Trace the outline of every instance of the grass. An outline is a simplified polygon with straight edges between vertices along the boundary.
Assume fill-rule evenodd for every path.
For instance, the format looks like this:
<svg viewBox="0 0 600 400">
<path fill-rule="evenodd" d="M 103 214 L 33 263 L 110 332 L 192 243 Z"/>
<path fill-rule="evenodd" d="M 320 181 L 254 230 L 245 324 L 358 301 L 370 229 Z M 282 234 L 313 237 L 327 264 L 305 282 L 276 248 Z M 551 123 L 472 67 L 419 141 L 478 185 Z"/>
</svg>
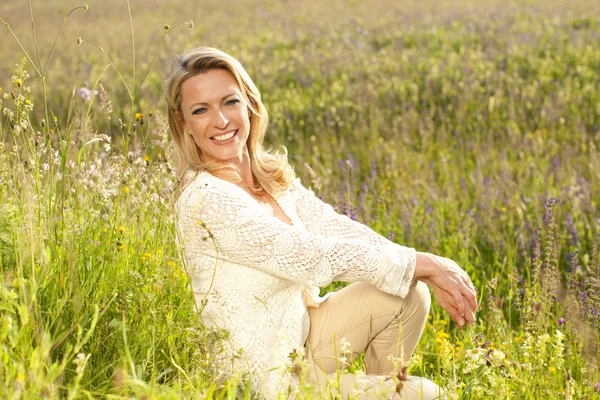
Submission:
<svg viewBox="0 0 600 400">
<path fill-rule="evenodd" d="M 160 85 L 170 56 L 201 44 L 219 47 L 242 61 L 261 90 L 272 119 L 266 140 L 275 145 L 285 144 L 298 176 L 334 207 L 399 243 L 453 258 L 470 273 L 481 294 L 482 306 L 476 327 L 457 332 L 439 306 L 434 308 L 409 372 L 430 377 L 455 398 L 599 398 L 600 218 L 600 101 L 599 6 L 585 1 L 471 2 L 301 2 L 251 1 L 226 9 L 217 1 L 169 6 L 157 1 L 131 4 L 135 49 L 134 65 L 127 1 L 91 3 L 88 11 L 77 10 L 68 18 L 48 69 L 44 69 L 64 16 L 81 4 L 53 1 L 33 4 L 40 61 L 35 54 L 28 4 L 10 0 L 0 4 L 0 17 L 8 23 L 44 77 L 37 76 L 14 40 L 2 40 L 0 138 L 0 259 L 2 271 L 0 290 L 0 397 L 224 398 L 249 396 L 249 391 L 236 379 L 217 385 L 210 359 L 226 332 L 206 331 L 196 313 L 174 238 L 172 145 L 166 125 Z M 181 25 L 166 36 L 163 49 L 155 53 L 167 25 L 173 26 L 194 19 L 194 29 Z M 89 102 L 77 93 L 84 85 L 92 92 Z M 108 63 L 108 54 L 128 87 Z"/>
</svg>

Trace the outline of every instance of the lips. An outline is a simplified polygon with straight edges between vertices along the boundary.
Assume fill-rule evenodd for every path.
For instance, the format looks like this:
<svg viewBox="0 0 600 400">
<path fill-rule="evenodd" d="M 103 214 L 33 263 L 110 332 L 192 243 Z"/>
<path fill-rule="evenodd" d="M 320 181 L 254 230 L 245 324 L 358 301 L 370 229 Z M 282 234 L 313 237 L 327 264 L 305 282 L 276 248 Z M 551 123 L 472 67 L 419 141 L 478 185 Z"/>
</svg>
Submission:
<svg viewBox="0 0 600 400">
<path fill-rule="evenodd" d="M 216 142 L 225 142 L 233 138 L 237 135 L 238 131 L 237 129 L 233 129 L 231 130 L 226 132 L 220 133 L 217 135 L 211 136 L 210 139 Z"/>
</svg>

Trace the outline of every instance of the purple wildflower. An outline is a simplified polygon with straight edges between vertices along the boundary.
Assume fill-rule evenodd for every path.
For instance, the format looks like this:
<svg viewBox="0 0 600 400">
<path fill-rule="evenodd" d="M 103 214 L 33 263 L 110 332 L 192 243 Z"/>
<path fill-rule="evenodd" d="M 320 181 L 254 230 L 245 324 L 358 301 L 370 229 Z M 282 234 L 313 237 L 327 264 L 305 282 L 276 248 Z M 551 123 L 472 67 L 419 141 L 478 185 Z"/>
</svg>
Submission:
<svg viewBox="0 0 600 400">
<path fill-rule="evenodd" d="M 394 231 L 390 231 L 388 235 L 388 239 L 391 241 L 393 241 L 395 237 L 395 233 Z"/>
<path fill-rule="evenodd" d="M 551 209 L 554 205 L 554 204 L 558 203 L 558 200 L 556 198 L 552 197 L 553 198 L 548 199 L 545 205 L 546 210 L 547 209 Z"/>
<path fill-rule="evenodd" d="M 484 177 L 483 184 L 484 188 L 486 188 L 486 190 L 491 182 L 491 178 L 489 176 L 485 176 L 487 177 Z"/>
<path fill-rule="evenodd" d="M 355 209 L 351 207 L 349 207 L 349 216 L 353 221 L 357 221 L 358 219 L 358 217 Z"/>
<path fill-rule="evenodd" d="M 87 102 L 88 101 L 90 101 L 92 95 L 92 91 L 89 89 L 85 87 L 82 87 L 78 89 L 77 94 L 83 99 Z M 99 91 L 94 91 L 93 93 L 95 96 L 98 92 Z"/>
<path fill-rule="evenodd" d="M 573 218 L 571 214 L 567 212 L 565 223 L 571 237 L 571 244 L 576 247 L 579 243 L 579 239 L 574 224 Z"/>
<path fill-rule="evenodd" d="M 558 317 L 558 324 L 562 326 L 562 324 L 563 326 L 565 322 L 564 318 L 560 317 L 559 319 Z"/>
</svg>

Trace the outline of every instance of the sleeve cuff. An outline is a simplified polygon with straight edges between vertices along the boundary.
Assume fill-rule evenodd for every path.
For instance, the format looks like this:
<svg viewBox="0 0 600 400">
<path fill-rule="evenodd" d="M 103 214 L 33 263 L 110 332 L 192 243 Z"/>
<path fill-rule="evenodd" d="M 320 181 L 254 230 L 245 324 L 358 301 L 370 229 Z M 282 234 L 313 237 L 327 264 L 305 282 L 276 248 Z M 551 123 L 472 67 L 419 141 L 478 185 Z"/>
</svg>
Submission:
<svg viewBox="0 0 600 400">
<path fill-rule="evenodd" d="M 404 298 L 407 294 L 410 288 L 414 275 L 416 264 L 416 250 L 412 248 L 401 246 L 395 243 L 382 247 L 382 255 L 379 270 L 383 272 L 373 283 L 377 288 L 387 293 Z"/>
</svg>

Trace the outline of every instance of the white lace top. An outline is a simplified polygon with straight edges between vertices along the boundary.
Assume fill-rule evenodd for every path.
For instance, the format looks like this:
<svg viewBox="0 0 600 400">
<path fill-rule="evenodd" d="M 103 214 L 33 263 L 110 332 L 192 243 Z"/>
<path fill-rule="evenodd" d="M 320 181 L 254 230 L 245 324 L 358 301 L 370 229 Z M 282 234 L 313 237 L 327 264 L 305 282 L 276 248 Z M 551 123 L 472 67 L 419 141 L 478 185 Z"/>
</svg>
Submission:
<svg viewBox="0 0 600 400">
<path fill-rule="evenodd" d="M 393 243 L 367 227 L 335 212 L 331 206 L 321 201 L 297 179 L 289 189 L 275 199 L 294 226 L 290 226 L 268 213 L 253 197 L 236 185 L 202 171 L 184 190 L 176 204 L 179 217 L 177 239 L 184 252 L 187 269 L 198 307 L 204 307 L 201 317 L 206 325 L 223 328 L 229 331 L 225 354 L 215 363 L 227 373 L 248 372 L 252 374 L 253 387 L 271 399 L 290 377 L 285 371 L 292 350 L 303 348 L 310 327 L 307 306 L 318 307 L 323 298 L 319 298 L 319 289 L 335 281 L 368 281 L 385 292 L 402 297 L 407 294 L 414 272 L 416 256 L 415 250 Z"/>
</svg>

